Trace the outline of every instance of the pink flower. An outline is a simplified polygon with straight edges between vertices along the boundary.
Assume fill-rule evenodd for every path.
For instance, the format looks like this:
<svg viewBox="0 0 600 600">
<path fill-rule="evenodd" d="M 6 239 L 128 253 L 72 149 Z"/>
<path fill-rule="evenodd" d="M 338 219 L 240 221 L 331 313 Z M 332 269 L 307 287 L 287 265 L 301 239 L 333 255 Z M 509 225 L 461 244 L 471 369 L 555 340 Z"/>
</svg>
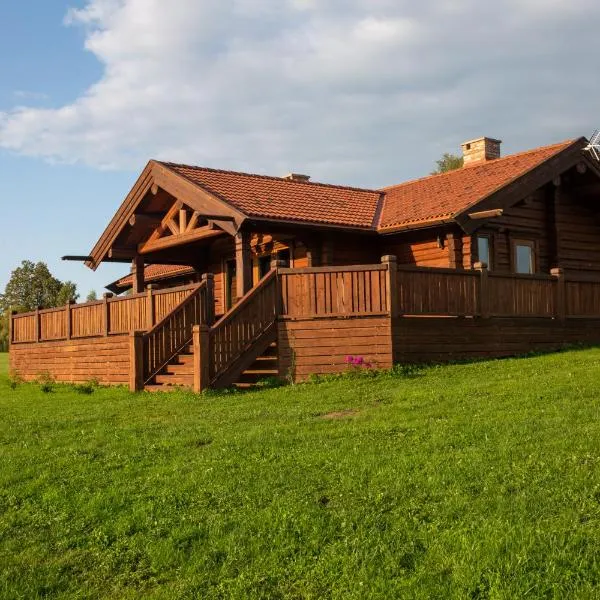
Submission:
<svg viewBox="0 0 600 600">
<path fill-rule="evenodd" d="M 364 358 L 361 356 L 356 356 L 355 358 L 354 356 L 353 364 L 357 366 L 360 366 L 364 364 Z"/>
<path fill-rule="evenodd" d="M 353 356 L 349 355 L 347 355 L 344 360 L 346 364 L 352 364 L 354 359 Z"/>
</svg>

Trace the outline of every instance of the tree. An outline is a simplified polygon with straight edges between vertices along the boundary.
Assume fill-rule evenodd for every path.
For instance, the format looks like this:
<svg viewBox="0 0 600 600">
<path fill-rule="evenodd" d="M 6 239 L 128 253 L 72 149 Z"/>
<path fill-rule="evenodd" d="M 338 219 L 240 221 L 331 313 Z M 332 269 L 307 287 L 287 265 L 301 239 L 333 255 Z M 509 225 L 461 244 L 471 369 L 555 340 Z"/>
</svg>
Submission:
<svg viewBox="0 0 600 600">
<path fill-rule="evenodd" d="M 97 294 L 95 290 L 91 290 L 87 295 L 86 298 L 86 302 L 93 302 L 97 300 Z"/>
<path fill-rule="evenodd" d="M 36 309 L 36 307 L 49 308 L 57 305 L 57 298 L 63 284 L 60 280 L 52 276 L 46 264 L 42 262 L 34 263 L 25 259 L 12 273 L 11 277 L 5 288 L 4 294 L 0 295 L 0 310 L 17 310 L 22 312 Z"/>
<path fill-rule="evenodd" d="M 62 283 L 61 287 L 57 295 L 56 302 L 55 306 L 61 306 L 67 304 L 68 302 L 75 301 L 79 298 L 76 288 L 76 284 L 70 281 L 65 281 L 67 282 Z"/>
<path fill-rule="evenodd" d="M 46 264 L 42 262 L 34 263 L 25 259 L 13 272 L 3 294 L 0 294 L 0 348 L 6 348 L 8 337 L 8 327 L 11 310 L 22 312 L 34 310 L 38 307 L 49 308 L 65 304 L 70 300 L 76 300 L 79 296 L 76 290 L 76 284 L 70 281 L 62 282 L 51 274 Z"/>
<path fill-rule="evenodd" d="M 461 168 L 464 164 L 463 157 L 449 153 L 444 153 L 441 159 L 436 161 L 437 167 L 431 174 L 436 174 L 448 172 L 457 169 Z"/>
</svg>

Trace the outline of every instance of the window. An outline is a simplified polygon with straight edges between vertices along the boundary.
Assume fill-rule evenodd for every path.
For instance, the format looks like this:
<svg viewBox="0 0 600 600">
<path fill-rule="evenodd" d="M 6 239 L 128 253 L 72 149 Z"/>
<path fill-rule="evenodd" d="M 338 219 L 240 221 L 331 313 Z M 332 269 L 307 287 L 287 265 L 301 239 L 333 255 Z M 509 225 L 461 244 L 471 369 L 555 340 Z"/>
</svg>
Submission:
<svg viewBox="0 0 600 600">
<path fill-rule="evenodd" d="M 513 249 L 514 271 L 520 274 L 531 274 L 535 273 L 535 242 L 528 240 L 513 240 Z"/>
<path fill-rule="evenodd" d="M 486 235 L 477 235 L 477 244 L 478 258 L 479 262 L 486 263 L 489 269 L 492 267 L 491 262 L 490 241 L 490 237 Z"/>
</svg>

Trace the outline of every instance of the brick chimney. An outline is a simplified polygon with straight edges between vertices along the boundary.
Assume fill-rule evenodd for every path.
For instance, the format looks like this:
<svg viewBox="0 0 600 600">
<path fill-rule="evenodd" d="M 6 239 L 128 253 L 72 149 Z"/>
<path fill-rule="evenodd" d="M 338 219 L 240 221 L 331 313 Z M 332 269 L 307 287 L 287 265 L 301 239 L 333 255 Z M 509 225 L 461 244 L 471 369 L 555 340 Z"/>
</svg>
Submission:
<svg viewBox="0 0 600 600">
<path fill-rule="evenodd" d="M 294 173 L 290 173 L 284 176 L 283 175 L 283 179 L 291 181 L 302 182 L 307 182 L 310 180 L 310 176 L 305 174 Z"/>
<path fill-rule="evenodd" d="M 479 138 L 465 142 L 461 145 L 463 156 L 465 166 L 481 162 L 485 162 L 500 158 L 501 155 L 500 150 L 501 140 L 485 137 Z"/>
</svg>

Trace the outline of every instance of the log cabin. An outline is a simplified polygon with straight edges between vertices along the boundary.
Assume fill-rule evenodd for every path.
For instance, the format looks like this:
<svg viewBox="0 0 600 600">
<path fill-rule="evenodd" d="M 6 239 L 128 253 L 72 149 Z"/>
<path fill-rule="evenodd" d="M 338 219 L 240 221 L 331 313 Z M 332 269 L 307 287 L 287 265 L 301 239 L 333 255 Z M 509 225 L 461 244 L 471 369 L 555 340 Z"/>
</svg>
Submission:
<svg viewBox="0 0 600 600">
<path fill-rule="evenodd" d="M 187 385 L 199 391 L 208 387 L 251 385 L 265 375 L 301 381 L 311 374 L 343 371 L 348 356 L 360 356 L 383 369 L 397 362 L 439 361 L 484 356 L 502 356 L 578 342 L 600 343 L 600 164 L 588 150 L 588 140 L 580 138 L 501 157 L 500 140 L 484 137 L 462 143 L 464 167 L 376 190 L 312 182 L 308 175 L 292 173 L 280 178 L 150 160 L 88 256 L 80 257 L 93 270 L 105 261 L 130 262 L 132 272 L 107 286 L 114 294 L 106 294 L 102 301 L 12 316 L 10 366 L 29 380 L 43 370 L 67 382 L 95 378 L 107 383 L 128 383 L 132 389 L 165 389 L 170 385 Z"/>
</svg>

